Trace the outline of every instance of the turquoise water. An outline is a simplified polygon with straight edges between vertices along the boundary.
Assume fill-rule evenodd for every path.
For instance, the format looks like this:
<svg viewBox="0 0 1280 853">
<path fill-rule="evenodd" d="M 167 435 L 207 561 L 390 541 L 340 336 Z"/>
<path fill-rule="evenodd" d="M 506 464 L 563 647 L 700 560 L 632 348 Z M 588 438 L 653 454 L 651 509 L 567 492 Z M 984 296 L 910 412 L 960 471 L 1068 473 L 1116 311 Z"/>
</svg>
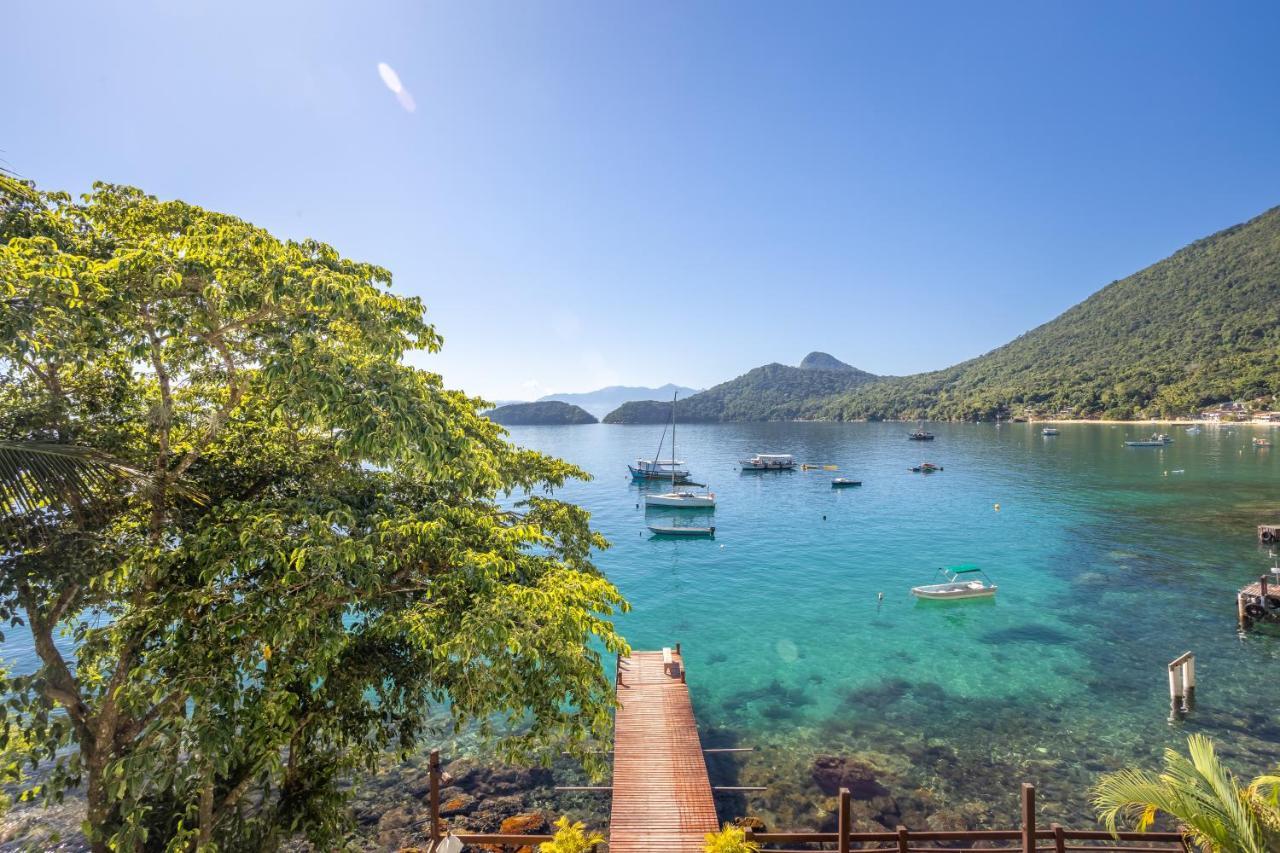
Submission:
<svg viewBox="0 0 1280 853">
<path fill-rule="evenodd" d="M 1133 763 L 1155 765 L 1164 746 L 1180 744 L 1189 730 L 1209 732 L 1243 773 L 1280 763 L 1280 636 L 1236 633 L 1234 590 L 1269 566 L 1267 553 L 1255 543 L 1254 524 L 1280 517 L 1280 456 L 1249 446 L 1256 428 L 1174 430 L 1175 444 L 1161 449 L 1126 449 L 1121 442 L 1150 433 L 1142 426 L 1063 425 L 1059 437 L 1045 438 L 1032 425 L 936 425 L 934 443 L 908 442 L 902 424 L 787 423 L 680 427 L 678 454 L 719 497 L 715 514 L 652 512 L 716 525 L 715 540 L 654 539 L 646 529 L 641 487 L 630 483 L 625 463 L 654 452 L 661 426 L 513 427 L 513 441 L 576 462 L 596 479 L 564 489 L 561 496 L 590 508 L 596 527 L 614 543 L 597 561 L 635 607 L 619 626 L 636 649 L 682 643 L 704 744 L 756 746 L 757 752 L 712 764 L 717 784 L 770 785 L 770 791 L 727 808 L 762 813 L 787 826 L 821 825 L 830 802 L 812 781 L 811 764 L 818 754 L 852 755 L 873 768 L 897 801 L 865 806 L 863 818 L 984 824 L 1013 821 L 1019 781 L 1039 784 L 1044 818 L 1091 823 L 1085 789 L 1100 772 Z M 918 603 L 908 589 L 929 581 L 938 566 L 979 563 L 1001 588 L 994 602 Z M 1186 721 L 1169 724 L 1166 663 L 1187 649 L 1197 654 L 1200 701 Z M 790 452 L 802 461 L 838 464 L 839 474 L 823 471 L 742 473 L 735 462 L 755 452 Z M 933 475 L 909 474 L 908 467 L 926 459 L 946 469 Z M 829 479 L 842 475 L 862 479 L 861 488 L 832 490 Z"/>
</svg>

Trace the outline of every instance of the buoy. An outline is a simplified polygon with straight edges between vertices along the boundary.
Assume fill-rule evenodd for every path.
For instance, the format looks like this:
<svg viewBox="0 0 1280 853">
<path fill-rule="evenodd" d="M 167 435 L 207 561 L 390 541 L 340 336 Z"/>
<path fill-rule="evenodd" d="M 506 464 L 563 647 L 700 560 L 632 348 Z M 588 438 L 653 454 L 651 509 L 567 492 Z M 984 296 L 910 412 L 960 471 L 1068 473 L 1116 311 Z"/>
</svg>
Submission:
<svg viewBox="0 0 1280 853">
<path fill-rule="evenodd" d="M 884 593 L 879 591 L 878 596 L 878 601 L 883 601 L 884 597 Z"/>
<path fill-rule="evenodd" d="M 995 502 L 994 506 L 994 510 L 998 512 L 999 510 L 1000 512 L 1000 504 Z"/>
<path fill-rule="evenodd" d="M 827 516 L 824 514 L 822 517 L 824 521 L 827 520 Z"/>
</svg>

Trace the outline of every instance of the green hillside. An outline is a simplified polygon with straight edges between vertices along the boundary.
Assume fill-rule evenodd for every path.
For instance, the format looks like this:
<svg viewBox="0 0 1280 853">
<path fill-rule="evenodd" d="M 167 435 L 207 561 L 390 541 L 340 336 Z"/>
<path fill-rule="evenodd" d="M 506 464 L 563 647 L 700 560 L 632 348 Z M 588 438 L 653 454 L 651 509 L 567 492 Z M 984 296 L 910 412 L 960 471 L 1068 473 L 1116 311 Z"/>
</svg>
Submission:
<svg viewBox="0 0 1280 853">
<path fill-rule="evenodd" d="M 597 418 L 578 406 L 558 401 L 545 401 L 543 402 L 518 403 L 501 406 L 486 413 L 487 417 L 497 423 L 508 426 L 521 425 L 569 425 L 598 423 Z"/>
<path fill-rule="evenodd" d="M 873 375 L 844 364 L 823 353 L 813 353 L 806 357 L 806 362 L 839 365 L 830 369 L 810 367 L 793 367 L 775 363 L 758 367 L 741 376 L 678 402 L 679 422 L 701 422 L 783 420 L 796 418 L 816 400 L 827 400 L 876 379 Z M 662 423 L 670 418 L 671 401 L 627 402 L 606 416 L 603 422 L 615 424 L 638 423 Z"/>
<path fill-rule="evenodd" d="M 831 400 L 810 400 L 800 408 L 810 416 L 844 419 L 897 417 L 947 419 L 992 418 L 996 413 L 1025 411 L 1119 418 L 1181 415 L 1218 401 L 1269 396 L 1280 392 L 1280 206 L 1244 223 L 1197 241 L 1168 258 L 1104 288 L 1050 322 L 985 355 L 940 371 L 888 379 Z"/>
<path fill-rule="evenodd" d="M 1125 418 L 1184 415 L 1222 400 L 1267 398 L 1280 392 L 1280 206 L 1246 222 L 1200 240 L 1140 272 L 1110 284 L 1055 319 L 982 356 L 939 371 L 900 377 L 878 377 L 856 370 L 823 353 L 812 353 L 799 368 L 770 364 L 680 402 L 681 422 L 757 421 L 802 418 L 843 419 L 992 419 L 998 414 L 1063 414 L 1078 417 Z M 654 423 L 670 418 L 669 402 L 628 403 L 606 416 L 605 423 Z"/>
</svg>

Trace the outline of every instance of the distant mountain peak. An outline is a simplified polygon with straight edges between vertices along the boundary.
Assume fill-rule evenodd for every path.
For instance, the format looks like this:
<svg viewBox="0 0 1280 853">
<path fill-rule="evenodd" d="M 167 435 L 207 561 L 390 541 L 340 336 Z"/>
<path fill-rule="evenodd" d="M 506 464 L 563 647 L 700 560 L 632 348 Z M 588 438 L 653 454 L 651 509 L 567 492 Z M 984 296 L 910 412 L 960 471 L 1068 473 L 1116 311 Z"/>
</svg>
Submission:
<svg viewBox="0 0 1280 853">
<path fill-rule="evenodd" d="M 805 356 L 799 365 L 800 369 L 815 370 L 846 371 L 854 371 L 858 369 L 824 352 L 814 351 Z"/>
</svg>

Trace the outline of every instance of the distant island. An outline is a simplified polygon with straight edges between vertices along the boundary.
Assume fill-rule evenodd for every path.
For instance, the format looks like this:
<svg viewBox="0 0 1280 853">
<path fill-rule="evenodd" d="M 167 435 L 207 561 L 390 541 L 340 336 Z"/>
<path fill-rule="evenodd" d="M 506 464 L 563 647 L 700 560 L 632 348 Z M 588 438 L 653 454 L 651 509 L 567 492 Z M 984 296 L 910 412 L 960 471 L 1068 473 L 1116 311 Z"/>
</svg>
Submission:
<svg viewBox="0 0 1280 853">
<path fill-rule="evenodd" d="M 677 391 L 682 399 L 698 393 L 699 389 L 668 383 L 662 386 L 652 387 L 613 385 L 586 392 L 550 394 L 539 398 L 537 402 L 558 401 L 577 405 L 599 418 L 627 402 L 645 400 L 670 400 Z"/>
<path fill-rule="evenodd" d="M 1184 417 L 1223 401 L 1251 401 L 1274 407 L 1280 388 L 1280 211 L 1279 207 L 1193 243 L 1166 259 L 1102 289 L 1053 320 L 984 355 L 938 371 L 905 376 L 873 376 L 823 353 L 810 353 L 797 368 L 771 363 L 681 401 L 678 412 L 681 422 L 763 421 L 796 419 L 833 420 L 991 420 L 1001 417 L 1119 420 Z M 660 423 L 670 418 L 670 402 L 659 399 L 626 403 L 605 416 L 604 423 Z"/>
<path fill-rule="evenodd" d="M 486 413 L 487 417 L 497 423 L 507 426 L 530 425 L 564 425 L 595 424 L 599 422 L 596 417 L 579 406 L 556 401 L 517 403 L 501 406 Z"/>
</svg>

